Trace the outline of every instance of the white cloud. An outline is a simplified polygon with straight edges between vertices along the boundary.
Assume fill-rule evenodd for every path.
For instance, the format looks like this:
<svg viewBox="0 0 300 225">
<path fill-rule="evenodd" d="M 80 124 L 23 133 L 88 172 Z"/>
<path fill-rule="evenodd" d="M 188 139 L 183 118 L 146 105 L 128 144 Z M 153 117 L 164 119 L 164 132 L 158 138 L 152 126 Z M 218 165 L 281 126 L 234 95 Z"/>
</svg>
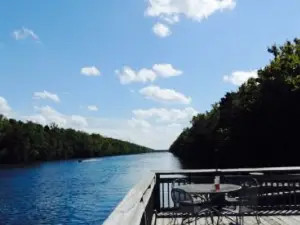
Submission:
<svg viewBox="0 0 300 225">
<path fill-rule="evenodd" d="M 133 118 L 132 119 L 128 121 L 129 125 L 132 127 L 136 127 L 147 128 L 151 127 L 151 124 L 147 121 L 143 119 L 139 119 Z"/>
<path fill-rule="evenodd" d="M 28 120 L 44 125 L 54 123 L 61 127 L 82 130 L 89 133 L 98 133 L 102 135 L 136 143 L 153 148 L 160 149 L 168 149 L 170 145 L 177 137 L 185 126 L 182 120 L 178 120 L 169 124 L 166 123 L 162 124 L 155 122 L 151 123 L 145 119 L 132 117 L 129 121 L 128 119 L 89 117 L 85 117 L 78 115 L 67 115 L 59 112 L 49 106 L 44 106 L 42 107 L 35 107 L 35 114 L 27 116 L 22 116 L 21 119 Z"/>
<path fill-rule="evenodd" d="M 247 81 L 249 78 L 254 77 L 252 78 L 257 78 L 257 70 L 253 70 L 251 71 L 236 71 L 232 73 L 232 74 L 228 76 L 229 75 L 224 76 L 223 79 L 226 83 L 227 82 L 231 83 L 235 85 L 240 85 Z"/>
<path fill-rule="evenodd" d="M 175 69 L 171 64 L 154 64 L 153 66 L 153 70 L 158 73 L 161 77 L 169 77 L 178 76 L 182 74 L 183 72 L 180 70 Z"/>
<path fill-rule="evenodd" d="M 70 126 L 73 127 L 77 127 L 81 128 L 86 127 L 88 126 L 88 122 L 87 122 L 86 118 L 83 117 L 78 115 L 71 115 L 70 120 Z M 68 119 L 67 117 L 67 121 L 68 123 Z"/>
<path fill-rule="evenodd" d="M 179 16 L 177 15 L 173 15 L 175 16 L 160 16 L 160 19 L 170 24 L 174 24 L 179 22 Z"/>
<path fill-rule="evenodd" d="M 46 105 L 47 106 L 39 107 L 35 106 L 34 109 L 37 113 L 32 115 L 26 116 L 24 116 L 20 117 L 24 120 L 27 120 L 44 125 L 54 123 L 61 127 L 66 128 L 83 129 L 87 127 L 88 125 L 86 118 L 79 115 L 65 115 Z"/>
<path fill-rule="evenodd" d="M 37 107 L 36 105 L 34 108 L 35 110 L 38 114 L 33 115 L 35 119 L 39 119 L 41 121 L 45 121 L 46 123 L 47 124 L 54 123 L 62 127 L 65 127 L 67 124 L 67 118 L 62 114 L 58 112 L 54 109 L 49 106 Z M 30 118 L 29 116 L 28 120 Z M 44 123 L 43 125 L 45 125 Z"/>
<path fill-rule="evenodd" d="M 156 108 L 151 108 L 146 110 L 142 109 L 139 109 L 133 110 L 133 113 L 137 119 L 155 119 L 157 123 L 158 122 L 173 123 L 187 123 L 191 120 L 193 116 L 197 115 L 198 113 L 195 109 L 191 107 L 186 107 L 188 108 L 180 109 L 176 109 Z"/>
<path fill-rule="evenodd" d="M 42 91 L 44 92 L 34 92 L 33 97 L 33 99 L 49 99 L 55 102 L 60 102 L 60 100 L 57 94 L 51 93 L 47 91 Z"/>
<path fill-rule="evenodd" d="M 54 123 L 63 128 L 71 128 L 84 131 L 90 133 L 98 133 L 105 136 L 132 142 L 152 148 L 157 149 L 168 149 L 170 145 L 178 136 L 182 132 L 183 128 L 187 126 L 191 117 L 196 113 L 196 110 L 190 107 L 183 109 L 169 109 L 159 108 L 141 109 L 133 110 L 133 115 L 131 119 L 123 118 L 84 117 L 80 115 L 72 114 L 64 114 L 47 105 L 42 107 L 34 106 L 34 113 L 24 116 L 14 116 L 14 118 L 23 120 L 24 121 L 30 121 L 44 125 L 48 125 Z M 6 98 L 0 97 L 0 113 L 12 115 L 12 110 L 5 99 Z"/>
<path fill-rule="evenodd" d="M 199 22 L 204 19 L 207 18 L 214 13 L 218 11 L 222 11 L 226 9 L 233 9 L 236 4 L 235 0 L 148 0 L 148 7 L 145 13 L 147 16 L 158 17 L 162 20 L 167 22 L 174 23 L 179 21 L 179 16 L 185 16 L 186 18 L 194 20 Z"/>
<path fill-rule="evenodd" d="M 153 29 L 152 29 L 154 33 L 158 36 L 163 38 L 171 35 L 171 33 L 172 33 L 170 29 L 167 25 L 160 23 L 156 23 L 153 27 Z"/>
<path fill-rule="evenodd" d="M 170 89 L 163 89 L 157 86 L 152 85 L 141 89 L 139 92 L 141 94 L 145 97 L 149 99 L 155 100 L 160 102 L 171 103 L 190 104 L 192 100 L 191 97 L 187 97 L 183 94 L 175 91 L 176 90 Z"/>
<path fill-rule="evenodd" d="M 81 74 L 85 76 L 100 76 L 101 74 L 99 70 L 94 66 L 89 66 L 91 67 L 85 67 L 81 68 Z"/>
<path fill-rule="evenodd" d="M 0 96 L 0 114 L 5 116 L 9 116 L 12 111 L 12 110 L 7 101 L 5 98 Z"/>
<path fill-rule="evenodd" d="M 38 36 L 33 30 L 23 27 L 20 29 L 16 30 L 13 32 L 13 36 L 16 40 L 20 40 L 24 39 L 29 38 L 29 37 L 38 42 L 40 41 L 39 37 Z"/>
<path fill-rule="evenodd" d="M 141 109 L 133 110 L 133 115 L 131 119 L 123 118 L 84 117 L 76 114 L 65 114 L 58 111 L 48 105 L 40 107 L 36 106 L 34 108 L 34 113 L 24 116 L 14 116 L 14 118 L 23 120 L 24 121 L 30 121 L 44 125 L 48 125 L 54 123 L 63 128 L 71 128 L 84 131 L 90 133 L 98 133 L 105 136 L 132 142 L 152 148 L 157 149 L 168 149 L 170 145 L 178 136 L 187 125 L 193 115 L 197 113 L 195 109 L 188 107 L 184 109 L 169 109 L 159 108 Z M 4 97 L 0 97 L 0 114 L 8 115 L 12 115 L 13 112 Z"/>
<path fill-rule="evenodd" d="M 122 85 L 123 84 L 127 84 L 135 82 L 143 82 L 141 83 L 151 82 L 155 80 L 157 76 L 152 70 L 144 68 L 138 71 L 134 71 L 134 70 L 127 66 L 124 66 L 121 71 L 117 70 L 115 72 L 119 78 Z"/>
<path fill-rule="evenodd" d="M 98 111 L 98 107 L 95 105 L 90 105 L 86 108 L 88 108 L 88 110 L 93 111 Z"/>
<path fill-rule="evenodd" d="M 143 68 L 138 71 L 133 70 L 133 69 L 128 66 L 124 66 L 120 72 L 120 70 L 116 70 L 115 72 L 119 79 L 122 85 L 123 84 L 129 84 L 135 82 L 139 82 L 144 83 L 156 81 L 155 80 L 159 77 L 165 78 L 182 75 L 183 71 L 176 69 L 170 64 L 154 64 L 151 69 L 145 68 Z"/>
<path fill-rule="evenodd" d="M 42 124 L 43 125 L 47 125 L 45 124 L 49 123 L 45 117 L 43 115 L 39 114 L 33 114 L 35 115 L 23 116 L 20 118 L 26 121 L 30 121 L 36 123 Z"/>
</svg>

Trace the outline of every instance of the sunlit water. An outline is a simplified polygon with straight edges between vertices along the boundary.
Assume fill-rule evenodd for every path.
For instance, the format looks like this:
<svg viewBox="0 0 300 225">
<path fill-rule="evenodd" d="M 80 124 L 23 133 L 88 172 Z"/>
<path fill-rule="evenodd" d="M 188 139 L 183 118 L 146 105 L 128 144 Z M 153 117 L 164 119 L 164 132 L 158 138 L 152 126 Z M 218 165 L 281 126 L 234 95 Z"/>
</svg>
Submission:
<svg viewBox="0 0 300 225">
<path fill-rule="evenodd" d="M 46 163 L 28 168 L 0 169 L 0 224 L 15 225 L 35 225 L 42 224 L 53 225 L 66 224 L 70 225 L 93 224 L 101 224 L 130 189 L 136 183 L 150 170 L 165 169 L 176 169 L 181 168 L 179 161 L 171 153 L 165 153 L 156 153 L 110 157 L 86 160 L 80 163 L 75 160 Z"/>
</svg>

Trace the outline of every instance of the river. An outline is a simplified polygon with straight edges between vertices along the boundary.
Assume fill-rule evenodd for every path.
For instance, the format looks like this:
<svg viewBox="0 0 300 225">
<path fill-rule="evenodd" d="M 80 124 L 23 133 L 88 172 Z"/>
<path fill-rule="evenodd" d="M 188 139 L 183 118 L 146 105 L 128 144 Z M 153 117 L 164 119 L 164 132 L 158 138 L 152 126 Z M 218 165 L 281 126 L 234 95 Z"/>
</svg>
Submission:
<svg viewBox="0 0 300 225">
<path fill-rule="evenodd" d="M 153 169 L 181 169 L 181 164 L 171 153 L 165 152 L 163 153 L 151 153 L 135 155 L 117 156 L 85 160 L 80 163 L 76 160 L 43 163 L 38 165 L 25 168 L 4 169 L 0 169 L 0 225 L 38 225 L 42 224 L 53 225 L 85 225 L 102 224 L 115 207 L 130 189 L 134 185 L 149 171 Z"/>
</svg>

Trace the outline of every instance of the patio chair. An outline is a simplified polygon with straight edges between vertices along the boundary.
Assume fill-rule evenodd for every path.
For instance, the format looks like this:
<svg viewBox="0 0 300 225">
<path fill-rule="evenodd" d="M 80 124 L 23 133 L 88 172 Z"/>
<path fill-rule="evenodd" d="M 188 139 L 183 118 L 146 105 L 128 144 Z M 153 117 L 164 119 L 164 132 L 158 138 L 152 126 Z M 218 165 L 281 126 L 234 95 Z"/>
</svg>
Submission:
<svg viewBox="0 0 300 225">
<path fill-rule="evenodd" d="M 182 185 L 190 184 L 190 182 L 188 182 L 188 180 L 184 178 L 180 178 L 173 180 L 172 185 L 172 189 L 175 188 L 180 187 Z M 202 200 L 206 198 L 208 196 L 204 195 L 196 194 L 198 195 L 192 195 L 193 199 L 200 200 Z"/>
<path fill-rule="evenodd" d="M 237 197 L 231 197 L 227 196 L 226 195 L 225 200 L 231 206 L 222 208 L 222 211 L 233 213 L 236 215 L 236 222 L 239 224 L 244 224 L 244 215 L 251 215 L 255 216 L 258 225 L 259 224 L 261 223 L 258 213 L 257 209 L 258 197 L 259 184 L 257 180 L 254 178 L 250 176 L 244 176 L 242 177 L 237 177 L 237 179 L 240 179 L 240 184 L 242 188 L 239 192 Z"/>
<path fill-rule="evenodd" d="M 172 188 L 175 188 L 181 185 L 189 184 L 188 180 L 184 178 L 177 178 L 179 179 L 174 179 L 172 182 Z"/>
<path fill-rule="evenodd" d="M 174 213 L 181 213 L 182 215 L 182 220 L 181 225 L 182 223 L 183 225 L 186 220 L 189 224 L 190 223 L 189 219 L 194 217 L 195 221 L 195 225 L 197 223 L 197 219 L 204 216 L 207 224 L 207 216 L 212 216 L 210 208 L 210 204 L 204 199 L 197 199 L 193 198 L 190 194 L 179 188 L 173 188 L 171 191 L 171 195 L 176 211 L 175 209 Z M 176 221 L 176 217 L 172 217 L 172 220 L 174 220 L 174 225 Z"/>
</svg>

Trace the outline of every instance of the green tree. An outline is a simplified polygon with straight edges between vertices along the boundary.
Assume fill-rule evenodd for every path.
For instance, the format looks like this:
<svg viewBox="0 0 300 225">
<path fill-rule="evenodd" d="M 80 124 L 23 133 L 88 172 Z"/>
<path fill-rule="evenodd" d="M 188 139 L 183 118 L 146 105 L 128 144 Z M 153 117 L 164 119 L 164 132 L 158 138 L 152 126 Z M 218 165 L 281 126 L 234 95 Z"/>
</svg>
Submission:
<svg viewBox="0 0 300 225">
<path fill-rule="evenodd" d="M 299 128 L 300 124 L 300 108 L 299 104 L 300 98 L 300 39 L 294 39 L 293 42 L 288 41 L 281 46 L 274 45 L 267 50 L 272 54 L 273 58 L 268 65 L 258 71 L 258 77 L 250 79 L 239 87 L 237 91 L 228 93 L 215 104 L 210 111 L 196 116 L 192 119 L 190 128 L 183 131 L 170 147 L 170 151 L 181 158 L 185 163 L 191 166 L 201 168 L 210 168 L 215 166 L 216 155 L 214 150 L 219 149 L 220 167 L 244 167 L 300 165 L 297 161 Z"/>
<path fill-rule="evenodd" d="M 78 158 L 84 158 L 122 154 L 142 153 L 152 151 L 151 149 L 131 143 L 119 140 L 104 137 L 98 134 L 88 134 L 84 132 L 71 129 L 62 129 L 55 124 L 51 124 L 46 126 L 30 122 L 24 122 L 6 118 L 2 115 L 0 115 L 0 163 L 9 164 L 32 163 L 38 161 L 56 160 Z"/>
</svg>

